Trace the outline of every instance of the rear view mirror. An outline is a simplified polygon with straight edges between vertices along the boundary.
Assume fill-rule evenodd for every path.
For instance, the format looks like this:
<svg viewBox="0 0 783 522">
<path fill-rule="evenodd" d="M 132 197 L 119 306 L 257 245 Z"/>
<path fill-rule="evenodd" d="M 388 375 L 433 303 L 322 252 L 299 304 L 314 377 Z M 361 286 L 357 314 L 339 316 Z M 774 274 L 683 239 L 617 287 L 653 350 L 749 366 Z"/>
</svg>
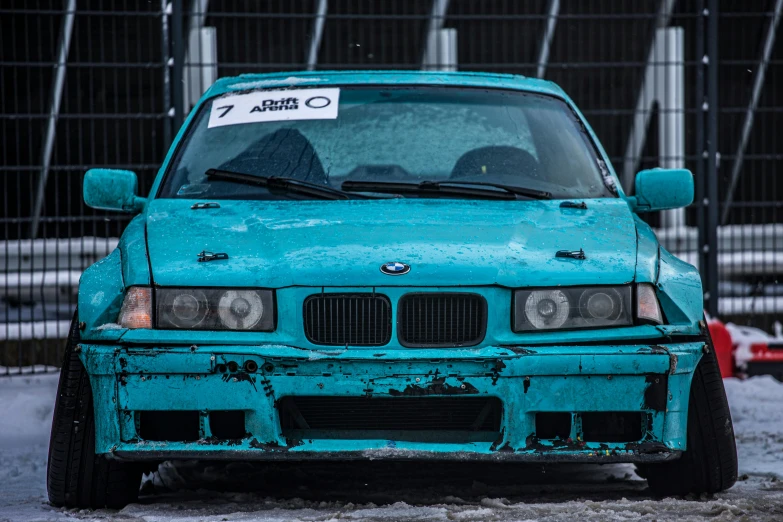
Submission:
<svg viewBox="0 0 783 522">
<path fill-rule="evenodd" d="M 694 194 L 694 183 L 692 173 L 686 169 L 663 169 L 658 168 L 640 171 L 635 177 L 635 196 L 627 198 L 632 210 L 639 212 L 646 212 L 679 208 L 687 206 L 693 202 Z"/>
<path fill-rule="evenodd" d="M 89 169 L 85 175 L 83 189 L 84 202 L 90 207 L 101 210 L 110 210 L 124 212 L 140 212 L 147 200 L 137 196 L 138 182 L 136 174 L 132 171 L 111 169 Z"/>
</svg>

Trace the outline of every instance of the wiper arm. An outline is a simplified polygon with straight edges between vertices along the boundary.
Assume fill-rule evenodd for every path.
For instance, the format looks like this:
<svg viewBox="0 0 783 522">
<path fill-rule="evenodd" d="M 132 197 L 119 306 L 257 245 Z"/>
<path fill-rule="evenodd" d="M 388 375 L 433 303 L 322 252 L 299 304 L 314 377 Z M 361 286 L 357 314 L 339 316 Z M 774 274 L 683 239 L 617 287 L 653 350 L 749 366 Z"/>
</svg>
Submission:
<svg viewBox="0 0 783 522">
<path fill-rule="evenodd" d="M 216 169 L 208 169 L 205 174 L 209 178 L 231 181 L 238 183 L 264 187 L 272 191 L 276 191 L 287 192 L 306 195 L 322 199 L 332 200 L 345 199 L 350 199 L 352 196 L 342 191 L 329 187 L 315 184 L 292 178 L 270 176 L 270 177 L 248 174 Z"/>
<path fill-rule="evenodd" d="M 484 199 L 498 199 L 513 200 L 520 196 L 533 199 L 551 199 L 551 193 L 524 188 L 484 182 L 474 182 L 445 180 L 440 182 L 430 181 L 425 181 L 418 183 L 383 182 L 369 181 L 344 181 L 340 187 L 347 192 L 374 192 L 383 193 L 443 195 L 448 196 L 469 196 Z M 484 189 L 480 186 L 492 187 L 492 189 Z"/>
<path fill-rule="evenodd" d="M 445 184 L 456 185 L 465 185 L 486 186 L 499 189 L 518 195 L 524 196 L 533 199 L 552 199 L 553 196 L 550 192 L 542 191 L 511 185 L 500 184 L 489 182 L 456 181 L 453 180 L 446 180 L 438 182 L 423 182 L 426 183 L 434 183 L 440 186 Z"/>
<path fill-rule="evenodd" d="M 402 194 L 414 194 L 420 196 L 435 197 L 439 196 L 452 197 L 468 197 L 482 199 L 493 199 L 514 200 L 518 197 L 510 192 L 477 188 L 449 186 L 441 186 L 437 183 L 431 182 L 414 183 L 394 182 L 356 181 L 344 181 L 341 186 L 342 190 L 348 192 L 368 192 Z"/>
</svg>

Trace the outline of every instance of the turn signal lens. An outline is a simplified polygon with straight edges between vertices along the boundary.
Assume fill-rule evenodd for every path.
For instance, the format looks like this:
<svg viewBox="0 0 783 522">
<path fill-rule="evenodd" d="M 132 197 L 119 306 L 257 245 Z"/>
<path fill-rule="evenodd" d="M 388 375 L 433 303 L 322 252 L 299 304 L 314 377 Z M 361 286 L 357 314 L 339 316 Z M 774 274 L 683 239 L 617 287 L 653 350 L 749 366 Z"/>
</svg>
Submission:
<svg viewBox="0 0 783 522">
<path fill-rule="evenodd" d="M 643 321 L 656 324 L 663 324 L 663 319 L 660 307 L 653 285 L 649 284 L 639 284 L 637 287 L 637 318 Z"/>
<path fill-rule="evenodd" d="M 135 329 L 148 329 L 152 328 L 152 290 L 148 287 L 130 287 L 125 296 L 120 312 L 118 320 L 119 325 L 124 328 Z"/>
</svg>

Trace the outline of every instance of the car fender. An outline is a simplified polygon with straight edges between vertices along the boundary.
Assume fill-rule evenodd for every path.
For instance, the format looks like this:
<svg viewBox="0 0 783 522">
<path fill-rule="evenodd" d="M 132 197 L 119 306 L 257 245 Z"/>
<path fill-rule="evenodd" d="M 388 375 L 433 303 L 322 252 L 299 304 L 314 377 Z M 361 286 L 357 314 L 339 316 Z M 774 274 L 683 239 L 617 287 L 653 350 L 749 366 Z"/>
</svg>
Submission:
<svg viewBox="0 0 783 522">
<path fill-rule="evenodd" d="M 640 283 L 655 283 L 658 278 L 659 252 L 659 243 L 651 227 L 641 219 L 638 215 L 634 215 L 634 221 L 636 226 L 637 244 L 637 254 L 636 263 L 635 282 Z"/>
<path fill-rule="evenodd" d="M 682 331 L 678 331 L 679 334 L 699 334 L 701 330 L 699 324 L 703 317 L 704 306 L 702 284 L 700 274 L 694 266 L 679 259 L 662 247 L 659 247 L 659 264 L 656 288 L 659 301 L 666 320 L 669 324 L 682 326 Z"/>
<path fill-rule="evenodd" d="M 116 324 L 126 289 L 131 286 L 151 284 L 149 264 L 145 238 L 145 218 L 141 214 L 131 221 L 121 238 L 117 248 L 106 257 L 87 268 L 80 278 L 78 302 L 78 318 L 82 332 L 82 339 L 97 341 L 118 341 L 128 330 Z"/>
</svg>

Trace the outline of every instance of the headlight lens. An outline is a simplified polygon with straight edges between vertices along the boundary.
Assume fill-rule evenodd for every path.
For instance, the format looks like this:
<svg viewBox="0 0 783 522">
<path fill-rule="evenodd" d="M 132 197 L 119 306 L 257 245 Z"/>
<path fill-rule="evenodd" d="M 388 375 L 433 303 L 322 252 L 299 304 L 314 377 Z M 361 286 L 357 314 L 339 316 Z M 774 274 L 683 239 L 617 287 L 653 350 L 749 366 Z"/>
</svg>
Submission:
<svg viewBox="0 0 783 522">
<path fill-rule="evenodd" d="M 524 316 L 528 323 L 535 329 L 560 328 L 568 320 L 570 311 L 570 306 L 567 295 L 560 290 L 548 290 L 544 291 L 534 291 L 529 293 L 525 299 L 524 304 Z"/>
<path fill-rule="evenodd" d="M 157 291 L 158 305 L 158 318 L 164 317 L 172 326 L 179 328 L 197 328 L 206 318 L 209 312 L 209 304 L 204 291 L 197 289 L 187 290 L 186 289 L 175 291 Z M 162 324 L 159 318 L 158 325 Z"/>
<path fill-rule="evenodd" d="M 614 287 L 580 287 L 549 289 L 523 290 L 516 291 L 514 295 L 514 311 L 513 330 L 517 332 L 558 329 L 577 329 L 613 326 L 624 326 L 633 324 L 631 286 L 616 286 Z"/>
<path fill-rule="evenodd" d="M 160 329 L 232 330 L 249 331 L 274 331 L 274 299 L 273 292 L 269 290 L 241 289 L 157 288 L 155 292 L 156 302 L 156 327 Z"/>
<path fill-rule="evenodd" d="M 222 295 L 218 304 L 218 314 L 223 324 L 232 329 L 252 329 L 259 321 L 263 317 L 265 309 L 263 302 L 257 292 L 244 290 L 244 291 L 229 290 Z"/>
</svg>

